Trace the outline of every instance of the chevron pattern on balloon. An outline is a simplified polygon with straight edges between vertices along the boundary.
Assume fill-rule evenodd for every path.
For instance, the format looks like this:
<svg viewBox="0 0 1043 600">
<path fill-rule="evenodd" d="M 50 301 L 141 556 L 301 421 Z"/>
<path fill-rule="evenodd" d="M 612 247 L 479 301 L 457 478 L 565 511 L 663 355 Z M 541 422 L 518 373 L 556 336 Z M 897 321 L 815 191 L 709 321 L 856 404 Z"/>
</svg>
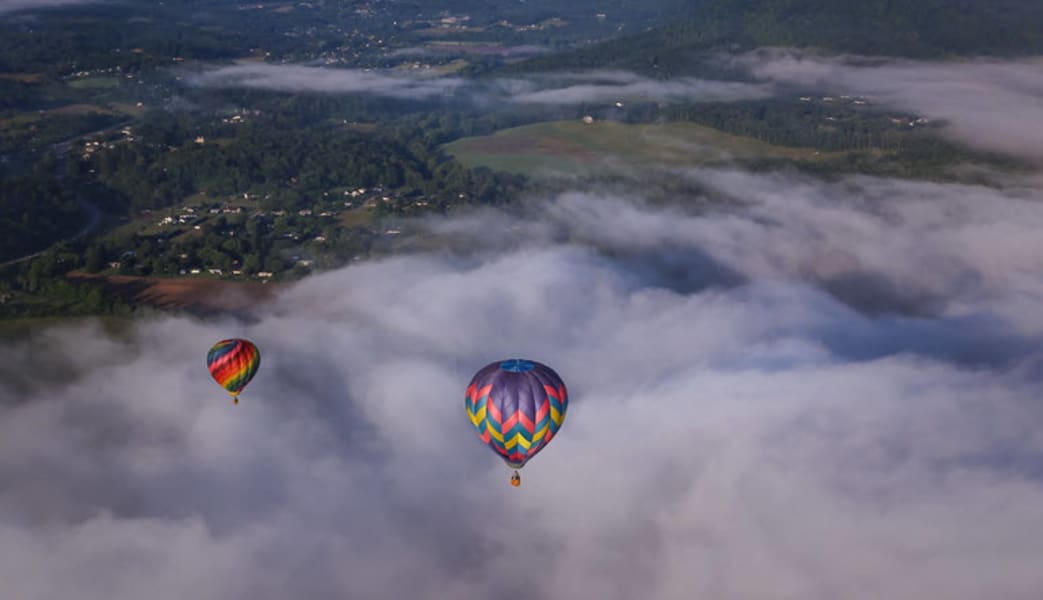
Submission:
<svg viewBox="0 0 1043 600">
<path fill-rule="evenodd" d="M 556 374 L 548 368 L 528 361 L 500 362 L 500 368 L 492 371 L 491 382 L 482 381 L 478 375 L 465 392 L 465 406 L 468 416 L 480 439 L 499 455 L 513 468 L 519 468 L 544 448 L 553 438 L 563 424 L 568 402 L 567 390 Z M 546 371 L 536 370 L 537 365 Z M 520 395 L 518 389 L 527 392 Z"/>
</svg>

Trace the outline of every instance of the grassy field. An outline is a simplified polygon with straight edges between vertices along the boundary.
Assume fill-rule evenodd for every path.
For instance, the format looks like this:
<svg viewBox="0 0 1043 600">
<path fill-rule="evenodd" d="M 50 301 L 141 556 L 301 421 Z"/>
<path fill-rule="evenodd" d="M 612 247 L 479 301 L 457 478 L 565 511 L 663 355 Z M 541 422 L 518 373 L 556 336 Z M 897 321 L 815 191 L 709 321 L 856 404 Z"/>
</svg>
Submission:
<svg viewBox="0 0 1043 600">
<path fill-rule="evenodd" d="M 145 111 L 145 107 L 139 107 L 133 104 L 113 102 L 111 106 L 113 110 L 119 113 L 134 117 L 139 117 L 143 115 Z"/>
<path fill-rule="evenodd" d="M 52 116 L 78 116 L 96 113 L 107 115 L 119 114 L 100 105 L 82 104 L 72 104 L 47 110 L 27 111 L 5 119 L 0 119 L 0 129 L 10 129 L 34 123 Z"/>
<path fill-rule="evenodd" d="M 76 89 L 109 89 L 117 87 L 120 82 L 118 78 L 114 77 L 92 77 L 88 78 L 75 80 L 68 83 L 69 87 Z"/>
<path fill-rule="evenodd" d="M 351 210 L 345 210 L 341 212 L 338 221 L 342 227 L 351 227 L 360 226 L 364 227 L 372 225 L 376 219 L 376 211 L 371 208 L 361 208 L 357 207 Z"/>
<path fill-rule="evenodd" d="M 483 166 L 493 169 L 529 175 L 590 174 L 637 166 L 696 166 L 726 162 L 730 160 L 762 158 L 800 160 L 825 160 L 831 158 L 831 154 L 818 152 L 812 149 L 775 146 L 752 138 L 731 135 L 711 128 L 690 123 L 632 124 L 604 121 L 587 124 L 577 121 L 556 121 L 529 125 L 503 130 L 488 136 L 461 139 L 446 145 L 444 149 L 469 167 Z"/>
<path fill-rule="evenodd" d="M 83 134 L 96 129 L 101 125 L 108 125 L 118 113 L 101 106 L 85 104 L 74 104 L 47 110 L 25 111 L 6 118 L 0 118 L 0 153 L 14 153 L 21 152 L 31 147 L 38 147 L 63 141 L 74 134 Z"/>
<path fill-rule="evenodd" d="M 14 73 L 0 72 L 0 80 L 5 80 L 14 81 L 22 83 L 38 83 L 44 80 L 44 76 L 40 73 Z"/>
<path fill-rule="evenodd" d="M 198 309 L 212 311 L 233 311 L 246 309 L 273 298 L 276 293 L 285 288 L 285 284 L 256 281 L 230 281 L 201 277 L 188 277 L 166 278 L 117 275 L 95 275 L 77 272 L 72 272 L 66 276 L 73 281 L 80 280 L 99 281 L 129 304 L 149 306 L 160 309 Z"/>
</svg>

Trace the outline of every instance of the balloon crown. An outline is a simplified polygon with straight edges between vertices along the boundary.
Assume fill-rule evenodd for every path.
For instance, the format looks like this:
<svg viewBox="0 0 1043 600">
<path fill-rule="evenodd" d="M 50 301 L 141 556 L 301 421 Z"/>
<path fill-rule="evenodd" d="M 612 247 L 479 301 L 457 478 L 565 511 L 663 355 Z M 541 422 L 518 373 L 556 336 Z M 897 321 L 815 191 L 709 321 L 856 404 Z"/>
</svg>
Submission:
<svg viewBox="0 0 1043 600">
<path fill-rule="evenodd" d="M 529 371 L 535 368 L 535 364 L 530 361 L 522 359 L 509 359 L 501 362 L 500 367 L 502 370 L 510 372 L 524 372 Z"/>
</svg>

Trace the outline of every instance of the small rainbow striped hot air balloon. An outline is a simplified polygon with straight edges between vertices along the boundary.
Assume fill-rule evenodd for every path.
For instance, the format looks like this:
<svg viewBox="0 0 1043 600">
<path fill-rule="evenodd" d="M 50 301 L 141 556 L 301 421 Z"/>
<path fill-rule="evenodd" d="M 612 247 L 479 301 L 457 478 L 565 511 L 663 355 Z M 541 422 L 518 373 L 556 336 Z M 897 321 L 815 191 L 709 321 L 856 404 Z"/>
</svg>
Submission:
<svg viewBox="0 0 1043 600">
<path fill-rule="evenodd" d="M 479 370 L 467 388 L 465 402 L 467 413 L 480 438 L 484 442 L 506 462 L 509 468 L 515 469 L 510 483 L 515 486 L 521 485 L 517 469 L 521 468 L 547 445 L 560 429 L 565 417 L 568 401 L 566 386 L 553 369 L 535 361 L 520 359 L 510 359 L 492 363 Z"/>
<path fill-rule="evenodd" d="M 238 396 L 255 375 L 260 363 L 260 353 L 256 346 L 250 341 L 243 339 L 227 339 L 218 342 L 212 346 L 207 355 L 207 367 L 214 380 L 226 390 L 233 397 L 234 403 L 238 405 Z"/>
</svg>

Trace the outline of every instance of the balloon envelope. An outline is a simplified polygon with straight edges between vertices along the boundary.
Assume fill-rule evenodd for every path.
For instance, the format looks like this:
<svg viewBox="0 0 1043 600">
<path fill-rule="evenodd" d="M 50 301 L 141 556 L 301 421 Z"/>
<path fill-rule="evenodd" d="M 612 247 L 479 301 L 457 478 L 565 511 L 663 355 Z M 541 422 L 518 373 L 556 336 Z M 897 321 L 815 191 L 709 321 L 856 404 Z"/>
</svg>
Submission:
<svg viewBox="0 0 1043 600">
<path fill-rule="evenodd" d="M 250 341 L 243 339 L 228 339 L 217 342 L 209 351 L 207 357 L 207 364 L 209 372 L 216 382 L 234 396 L 238 395 L 254 376 L 260 364 L 260 353 L 256 346 Z"/>
<path fill-rule="evenodd" d="M 466 391 L 465 404 L 468 415 L 480 438 L 512 468 L 520 468 L 544 448 L 556 434 L 564 421 L 568 402 L 565 384 L 554 370 L 538 362 L 521 359 L 510 359 L 489 364 L 476 373 Z"/>
</svg>

